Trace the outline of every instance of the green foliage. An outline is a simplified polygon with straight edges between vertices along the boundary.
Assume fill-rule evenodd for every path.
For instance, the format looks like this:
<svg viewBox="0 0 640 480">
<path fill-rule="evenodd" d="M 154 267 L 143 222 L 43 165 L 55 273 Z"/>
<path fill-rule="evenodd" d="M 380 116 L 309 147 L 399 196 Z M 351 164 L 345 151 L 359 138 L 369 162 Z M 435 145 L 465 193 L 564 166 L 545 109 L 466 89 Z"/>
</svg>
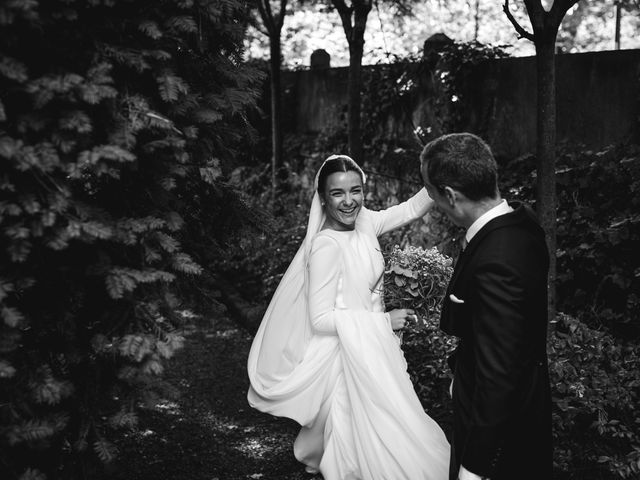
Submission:
<svg viewBox="0 0 640 480">
<path fill-rule="evenodd" d="M 593 328 L 607 327 L 624 338 L 640 338 L 640 299 L 637 293 L 640 289 L 640 201 L 638 195 L 640 191 L 640 149 L 634 145 L 608 147 L 600 151 L 582 150 L 561 153 L 557 160 L 558 212 L 557 236 L 558 240 L 558 271 L 557 284 L 559 309 L 579 317 Z M 522 198 L 529 201 L 533 196 L 535 178 L 532 172 L 534 163 L 529 156 L 507 163 L 502 183 L 510 198 Z"/>
<path fill-rule="evenodd" d="M 495 59 L 508 57 L 503 46 L 493 46 L 474 41 L 469 43 L 456 42 L 444 47 L 435 63 L 433 74 L 433 84 L 438 93 L 434 107 L 436 111 L 435 118 L 439 121 L 439 125 L 434 125 L 432 129 L 440 133 L 434 135 L 463 131 L 469 123 L 468 113 L 474 110 L 469 105 L 469 100 L 466 94 L 472 86 L 472 73 L 477 66 L 486 61 Z M 483 132 L 474 132 L 482 136 Z"/>
<path fill-rule="evenodd" d="M 396 148 L 396 126 L 388 123 L 390 118 L 399 118 L 412 125 L 416 141 L 413 147 L 420 146 L 439 135 L 464 130 L 469 123 L 468 113 L 474 110 L 470 107 L 467 93 L 472 85 L 472 75 L 477 66 L 486 61 L 507 56 L 502 46 L 492 46 L 474 42 L 457 42 L 442 47 L 440 51 L 431 53 L 428 57 L 411 56 L 404 58 L 396 58 L 393 63 L 381 64 L 363 71 L 362 116 L 365 145 L 372 151 L 385 153 Z M 412 115 L 415 103 L 430 102 L 429 112 L 426 117 L 421 119 L 419 124 L 415 124 Z M 400 144 L 399 147 L 407 148 L 409 145 Z"/>
<path fill-rule="evenodd" d="M 255 133 L 248 125 L 245 113 L 254 106 L 261 77 L 241 63 L 242 26 L 246 8 L 241 1 L 54 0 L 4 2 L 0 8 L 3 43 L 0 49 L 0 295 L 0 460 L 4 479 L 97 478 L 102 463 L 111 463 L 118 454 L 112 440 L 119 430 L 137 425 L 136 406 L 175 395 L 175 389 L 160 379 L 167 359 L 183 346 L 186 292 L 246 222 L 252 222 L 245 203 L 226 182 L 226 172 Z"/>
<path fill-rule="evenodd" d="M 640 348 L 636 345 L 617 340 L 611 334 L 590 328 L 582 322 L 566 315 L 560 314 L 552 330 L 548 346 L 554 410 L 553 415 L 556 468 L 568 473 L 568 478 L 580 479 L 585 478 L 582 470 L 607 471 L 616 478 L 628 479 L 637 478 L 640 473 L 640 415 L 635 407 L 640 401 Z"/>
</svg>

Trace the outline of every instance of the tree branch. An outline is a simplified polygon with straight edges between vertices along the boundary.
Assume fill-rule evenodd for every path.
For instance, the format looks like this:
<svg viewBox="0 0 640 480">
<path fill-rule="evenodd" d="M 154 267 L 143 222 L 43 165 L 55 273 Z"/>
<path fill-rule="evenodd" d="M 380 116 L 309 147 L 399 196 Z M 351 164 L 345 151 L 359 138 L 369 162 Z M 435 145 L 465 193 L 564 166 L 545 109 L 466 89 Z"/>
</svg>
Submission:
<svg viewBox="0 0 640 480">
<path fill-rule="evenodd" d="M 263 23 L 268 32 L 268 36 L 271 36 L 275 34 L 275 23 L 272 16 L 271 11 L 269 0 L 258 0 L 257 3 L 258 9 Z"/>
<path fill-rule="evenodd" d="M 514 27 L 517 33 L 519 38 L 525 38 L 533 42 L 534 40 L 534 34 L 529 32 L 522 27 L 514 17 L 511 12 L 509 6 L 509 0 L 505 0 L 505 2 L 503 6 L 503 10 L 508 19 Z"/>
<path fill-rule="evenodd" d="M 280 10 L 276 26 L 279 32 L 281 31 L 284 23 L 284 19 L 286 14 L 287 0 L 280 0 Z"/>
<path fill-rule="evenodd" d="M 353 11 L 353 7 L 348 7 L 344 0 L 331 0 L 332 3 L 337 10 L 340 16 L 347 39 L 349 44 L 351 44 L 352 38 L 352 33 L 353 27 L 351 21 L 351 16 Z"/>
<path fill-rule="evenodd" d="M 555 25 L 559 26 L 569 9 L 579 2 L 579 0 L 555 0 L 549 12 L 551 19 Z"/>
<path fill-rule="evenodd" d="M 261 33 L 266 36 L 269 37 L 269 33 L 266 29 L 264 25 L 264 20 L 262 19 L 262 15 L 258 15 L 260 16 L 260 20 L 252 13 L 252 14 L 247 16 L 247 23 L 253 27 Z"/>
</svg>

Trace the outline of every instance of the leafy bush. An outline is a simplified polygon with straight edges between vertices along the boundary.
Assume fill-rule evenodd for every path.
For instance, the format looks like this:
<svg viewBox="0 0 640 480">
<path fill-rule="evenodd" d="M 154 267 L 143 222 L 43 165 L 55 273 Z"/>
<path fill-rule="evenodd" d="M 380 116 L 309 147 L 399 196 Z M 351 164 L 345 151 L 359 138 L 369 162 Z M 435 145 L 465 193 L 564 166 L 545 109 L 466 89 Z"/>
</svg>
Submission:
<svg viewBox="0 0 640 480">
<path fill-rule="evenodd" d="M 558 221 L 557 225 L 558 249 L 557 285 L 559 309 L 579 317 L 593 327 L 605 326 L 624 338 L 640 338 L 640 299 L 637 293 L 640 289 L 640 198 L 640 147 L 636 145 L 617 145 L 598 151 L 578 149 L 559 154 L 557 172 L 558 200 Z M 502 170 L 502 190 L 508 198 L 529 201 L 534 197 L 535 185 L 534 160 L 530 155 L 504 163 Z"/>
<path fill-rule="evenodd" d="M 607 472 L 610 477 L 628 479 L 637 478 L 640 473 L 640 414 L 636 408 L 640 401 L 640 348 L 636 345 L 621 342 L 608 333 L 590 328 L 582 322 L 567 315 L 559 314 L 550 334 L 548 348 L 552 388 L 555 459 L 557 469 L 566 473 L 567 478 L 586 479 L 585 471 L 593 471 L 595 479 Z"/>
<path fill-rule="evenodd" d="M 177 286 L 203 270 L 197 261 L 205 248 L 219 257 L 224 234 L 210 234 L 221 226 L 231 233 L 247 220 L 238 196 L 223 183 L 225 165 L 250 135 L 243 112 L 253 105 L 257 94 L 255 73 L 240 65 L 243 4 L 233 1 L 52 0 L 47 2 L 22 1 L 4 2 L 0 9 L 3 42 L 0 52 L 0 308 L 0 462 L 4 478 L 95 478 L 102 467 L 96 459 L 109 463 L 117 453 L 111 440 L 117 431 L 137 424 L 136 407 L 143 402 L 153 405 L 159 396 L 173 396 L 176 390 L 159 378 L 166 362 L 184 343 L 179 331 L 188 316 Z"/>
</svg>

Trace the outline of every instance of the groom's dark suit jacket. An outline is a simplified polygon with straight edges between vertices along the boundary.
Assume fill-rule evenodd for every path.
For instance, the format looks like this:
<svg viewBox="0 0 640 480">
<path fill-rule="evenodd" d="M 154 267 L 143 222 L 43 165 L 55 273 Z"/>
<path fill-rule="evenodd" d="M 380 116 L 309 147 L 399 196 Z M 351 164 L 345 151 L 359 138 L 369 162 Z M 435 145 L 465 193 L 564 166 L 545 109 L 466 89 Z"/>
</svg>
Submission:
<svg viewBox="0 0 640 480">
<path fill-rule="evenodd" d="M 510 479 L 550 479 L 552 474 L 551 401 L 546 349 L 547 315 L 547 276 L 549 261 L 543 231 L 530 208 L 519 204 L 512 204 L 514 211 L 491 220 L 471 240 L 457 262 L 443 305 L 441 320 L 441 330 L 460 339 L 457 349 L 448 361 L 454 372 L 453 393 L 454 417 L 454 434 L 452 443 L 451 478 L 455 478 L 460 464 L 472 472 L 495 480 Z M 465 303 L 456 303 L 450 298 L 451 294 Z"/>
</svg>

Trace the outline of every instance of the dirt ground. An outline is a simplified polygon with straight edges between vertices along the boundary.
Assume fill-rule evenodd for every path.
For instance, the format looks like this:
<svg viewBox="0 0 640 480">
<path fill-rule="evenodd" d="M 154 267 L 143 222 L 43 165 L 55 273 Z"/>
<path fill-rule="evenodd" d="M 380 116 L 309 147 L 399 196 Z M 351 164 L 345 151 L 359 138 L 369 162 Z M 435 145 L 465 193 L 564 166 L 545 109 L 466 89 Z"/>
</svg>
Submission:
<svg viewBox="0 0 640 480">
<path fill-rule="evenodd" d="M 109 476 L 116 480 L 224 480 L 257 479 L 265 480 L 290 479 L 318 480 L 323 477 L 307 474 L 293 456 L 292 446 L 298 427 L 294 422 L 266 415 L 249 408 L 246 399 L 248 384 L 246 361 L 252 336 L 224 317 L 213 325 L 199 326 L 187 334 L 185 346 L 171 362 L 164 376 L 182 392 L 177 400 L 160 402 L 154 409 L 146 409 L 141 412 L 139 429 L 126 435 L 118 444 L 120 453 L 116 471 Z"/>
</svg>

